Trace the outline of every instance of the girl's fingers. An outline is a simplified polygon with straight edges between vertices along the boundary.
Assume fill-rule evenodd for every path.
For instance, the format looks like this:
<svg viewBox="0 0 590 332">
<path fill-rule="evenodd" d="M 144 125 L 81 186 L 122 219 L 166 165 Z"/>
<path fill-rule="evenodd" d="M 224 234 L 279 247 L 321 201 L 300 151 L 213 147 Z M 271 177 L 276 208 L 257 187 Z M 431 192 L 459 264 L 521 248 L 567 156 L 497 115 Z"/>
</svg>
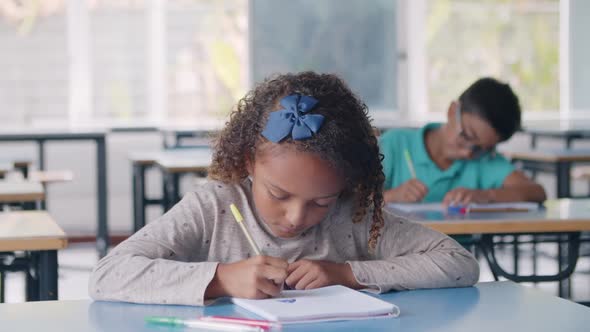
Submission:
<svg viewBox="0 0 590 332">
<path fill-rule="evenodd" d="M 264 297 L 262 298 L 273 297 L 277 296 L 281 293 L 282 283 L 278 284 L 276 284 L 272 281 L 268 279 L 264 278 L 259 278 L 258 282 L 257 283 L 257 288 L 259 292 L 263 293 Z"/>
<path fill-rule="evenodd" d="M 291 288 L 295 288 L 295 286 L 301 279 L 306 274 L 306 270 L 304 268 L 300 267 L 289 273 L 289 274 L 285 280 L 286 284 L 290 286 Z"/>
<path fill-rule="evenodd" d="M 310 273 L 306 273 L 306 274 L 302 276 L 296 284 L 295 287 L 295 289 L 299 290 L 308 289 L 307 286 L 313 282 L 316 278 L 316 275 Z"/>
</svg>

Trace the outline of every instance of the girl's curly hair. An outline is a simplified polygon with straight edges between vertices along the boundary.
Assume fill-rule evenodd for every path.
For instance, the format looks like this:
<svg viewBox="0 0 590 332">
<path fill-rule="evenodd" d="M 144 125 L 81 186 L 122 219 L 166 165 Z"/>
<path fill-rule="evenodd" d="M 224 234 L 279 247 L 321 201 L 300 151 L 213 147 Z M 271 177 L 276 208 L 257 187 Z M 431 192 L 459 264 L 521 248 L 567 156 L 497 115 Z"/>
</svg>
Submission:
<svg viewBox="0 0 590 332">
<path fill-rule="evenodd" d="M 278 75 L 267 79 L 257 86 L 239 101 L 228 122 L 215 141 L 213 160 L 209 172 L 209 177 L 228 183 L 237 183 L 247 177 L 246 160 L 255 160 L 257 148 L 260 144 L 268 141 L 261 134 L 266 124 L 269 112 L 279 109 L 279 101 L 282 97 L 295 93 L 311 96 L 318 100 L 318 104 L 310 111 L 314 114 L 321 114 L 326 118 L 319 131 L 307 140 L 293 140 L 288 136 L 279 144 L 290 144 L 300 151 L 313 153 L 325 160 L 344 175 L 346 183 L 346 193 L 352 196 L 355 202 L 353 213 L 353 222 L 361 222 L 368 212 L 372 212 L 372 222 L 369 241 L 369 250 L 374 252 L 383 224 L 382 214 L 384 177 L 378 143 L 368 116 L 367 107 L 348 87 L 340 78 L 331 74 L 320 74 L 313 72 L 301 72 L 303 73 Z"/>
</svg>

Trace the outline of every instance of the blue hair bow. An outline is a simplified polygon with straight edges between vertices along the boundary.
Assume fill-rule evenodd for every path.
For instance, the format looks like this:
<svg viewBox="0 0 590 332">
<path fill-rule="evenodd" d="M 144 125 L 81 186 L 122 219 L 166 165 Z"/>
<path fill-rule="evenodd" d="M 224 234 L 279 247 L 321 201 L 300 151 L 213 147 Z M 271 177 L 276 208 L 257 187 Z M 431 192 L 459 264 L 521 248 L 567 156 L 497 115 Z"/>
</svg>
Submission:
<svg viewBox="0 0 590 332">
<path fill-rule="evenodd" d="M 301 140 L 309 138 L 321 128 L 324 120 L 324 116 L 319 114 L 307 114 L 318 102 L 315 98 L 308 96 L 304 96 L 297 94 L 292 94 L 281 99 L 280 103 L 284 108 L 270 113 L 266 126 L 262 133 L 263 136 L 274 143 L 278 143 L 290 134 L 293 140 Z"/>
</svg>

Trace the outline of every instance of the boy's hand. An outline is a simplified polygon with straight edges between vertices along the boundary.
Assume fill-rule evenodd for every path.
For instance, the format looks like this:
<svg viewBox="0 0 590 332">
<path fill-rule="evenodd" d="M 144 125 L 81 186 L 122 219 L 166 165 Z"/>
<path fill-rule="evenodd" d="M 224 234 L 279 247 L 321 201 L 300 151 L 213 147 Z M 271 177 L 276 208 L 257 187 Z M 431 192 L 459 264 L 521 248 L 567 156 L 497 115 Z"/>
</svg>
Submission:
<svg viewBox="0 0 590 332">
<path fill-rule="evenodd" d="M 213 279 L 209 285 L 205 293 L 205 298 L 214 298 L 224 296 L 230 296 L 244 298 L 259 299 L 277 296 L 280 292 L 283 284 L 287 275 L 288 262 L 280 258 L 267 256 L 256 256 L 251 258 L 233 263 L 225 264 L 219 264 L 217 270 Z"/>
<path fill-rule="evenodd" d="M 489 203 L 491 200 L 491 198 L 488 191 L 484 190 L 479 190 L 463 188 L 457 188 L 448 192 L 445 196 L 442 203 L 446 206 L 455 205 L 465 205 L 471 203 Z"/>
<path fill-rule="evenodd" d="M 422 201 L 428 192 L 428 188 L 422 182 L 417 179 L 410 179 L 410 180 L 395 188 L 388 190 L 384 192 L 384 198 L 385 202 L 413 203 Z"/>
<path fill-rule="evenodd" d="M 287 285 L 293 289 L 301 290 L 317 288 L 332 285 L 342 285 L 354 288 L 361 288 L 354 277 L 351 267 L 345 263 L 335 263 L 327 261 L 320 261 L 303 259 L 289 264 L 288 271 L 288 276 L 285 281 Z"/>
</svg>

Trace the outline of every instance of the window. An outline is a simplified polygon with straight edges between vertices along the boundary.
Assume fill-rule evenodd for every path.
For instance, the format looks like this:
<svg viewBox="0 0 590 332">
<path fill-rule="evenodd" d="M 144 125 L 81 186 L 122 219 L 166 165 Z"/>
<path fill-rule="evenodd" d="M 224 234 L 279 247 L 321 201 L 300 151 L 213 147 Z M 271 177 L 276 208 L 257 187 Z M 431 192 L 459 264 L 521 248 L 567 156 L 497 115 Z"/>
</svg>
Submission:
<svg viewBox="0 0 590 332">
<path fill-rule="evenodd" d="M 0 126 L 21 125 L 35 125 L 39 123 L 64 121 L 68 115 L 68 71 L 66 11 L 59 1 L 34 1 L 19 3 L 14 1 L 0 0 L 0 41 L 1 45 L 0 58 Z"/>
<path fill-rule="evenodd" d="M 274 73 L 312 70 L 337 74 L 348 82 L 351 87 L 365 102 L 372 112 L 391 111 L 397 109 L 396 96 L 397 85 L 396 16 L 396 1 L 386 0 L 346 1 L 336 0 L 273 0 L 252 0 L 250 18 L 252 78 L 255 83 Z"/>
<path fill-rule="evenodd" d="M 166 118 L 171 121 L 193 122 L 197 124 L 224 118 L 238 99 L 244 95 L 248 86 L 248 9 L 246 0 L 206 1 L 176 1 L 165 1 L 165 64 L 167 92 L 166 101 Z"/>
<path fill-rule="evenodd" d="M 560 4 L 558 0 L 480 0 L 476 1 L 462 0 L 420 0 L 408 2 L 408 6 L 414 6 L 415 18 L 424 21 L 423 36 L 414 40 L 423 40 L 423 70 L 425 82 L 423 96 L 426 101 L 419 113 L 437 112 L 441 113 L 446 111 L 451 101 L 456 98 L 467 86 L 481 76 L 494 76 L 509 83 L 519 96 L 522 107 L 528 113 L 538 113 L 557 112 L 560 106 L 559 11 Z M 410 69 L 410 75 L 421 72 Z"/>
</svg>

